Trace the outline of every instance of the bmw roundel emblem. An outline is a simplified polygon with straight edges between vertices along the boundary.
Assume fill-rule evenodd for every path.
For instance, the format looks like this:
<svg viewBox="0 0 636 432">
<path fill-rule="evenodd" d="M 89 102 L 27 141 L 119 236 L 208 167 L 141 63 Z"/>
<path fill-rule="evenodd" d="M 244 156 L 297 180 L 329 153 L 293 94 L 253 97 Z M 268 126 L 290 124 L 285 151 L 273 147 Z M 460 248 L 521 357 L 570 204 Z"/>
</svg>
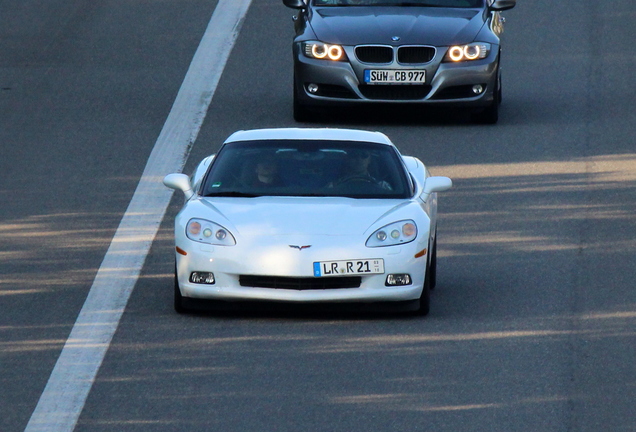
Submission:
<svg viewBox="0 0 636 432">
<path fill-rule="evenodd" d="M 394 36 L 390 38 L 392 39 L 391 40 L 395 42 L 399 41 L 401 38 L 398 36 Z"/>
</svg>

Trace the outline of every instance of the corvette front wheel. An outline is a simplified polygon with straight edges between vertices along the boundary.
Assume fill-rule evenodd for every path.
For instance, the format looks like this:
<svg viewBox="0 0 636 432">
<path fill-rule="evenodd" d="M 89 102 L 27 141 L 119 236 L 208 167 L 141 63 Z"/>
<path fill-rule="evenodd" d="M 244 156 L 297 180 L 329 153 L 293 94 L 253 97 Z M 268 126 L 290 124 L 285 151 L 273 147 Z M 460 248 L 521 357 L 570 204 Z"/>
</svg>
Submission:
<svg viewBox="0 0 636 432">
<path fill-rule="evenodd" d="M 427 261 L 425 278 L 421 295 L 419 299 L 419 308 L 416 312 L 417 315 L 424 316 L 428 315 L 430 308 L 430 294 L 431 288 L 430 275 L 431 271 L 430 266 Z"/>
<path fill-rule="evenodd" d="M 429 285 L 431 290 L 435 289 L 436 285 L 437 263 L 437 245 L 436 247 L 437 239 L 436 235 L 431 252 L 431 260 L 427 274 L 430 274 Z"/>
<path fill-rule="evenodd" d="M 181 314 L 186 312 L 186 308 L 183 305 L 183 297 L 180 291 L 180 289 L 177 274 L 176 267 L 175 265 L 174 284 L 174 308 L 176 312 Z"/>
</svg>

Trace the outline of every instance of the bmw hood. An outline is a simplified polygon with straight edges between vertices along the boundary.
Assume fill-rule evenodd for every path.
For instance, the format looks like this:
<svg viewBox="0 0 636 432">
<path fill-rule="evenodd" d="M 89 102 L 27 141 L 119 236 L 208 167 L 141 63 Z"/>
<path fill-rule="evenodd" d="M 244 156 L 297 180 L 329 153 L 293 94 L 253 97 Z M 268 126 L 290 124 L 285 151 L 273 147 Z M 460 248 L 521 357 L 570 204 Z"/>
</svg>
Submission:
<svg viewBox="0 0 636 432">
<path fill-rule="evenodd" d="M 316 9 L 310 20 L 310 25 L 317 38 L 323 42 L 347 45 L 372 44 L 420 44 L 436 46 L 445 46 L 473 42 L 484 24 L 483 11 L 476 9 L 457 9 L 413 7 L 377 7 L 322 8 Z M 396 43 L 392 38 L 400 38 Z"/>
<path fill-rule="evenodd" d="M 402 213 L 406 206 L 418 204 L 407 201 L 385 200 L 360 200 L 341 198 L 262 197 L 258 198 L 227 199 L 223 198 L 210 199 L 205 198 L 192 202 L 188 205 L 188 215 L 209 220 L 221 224 L 238 236 L 283 236 L 287 235 L 320 236 L 348 236 L 363 235 L 378 222 L 382 225 L 409 218 Z M 413 214 L 407 210 L 405 214 Z"/>
</svg>

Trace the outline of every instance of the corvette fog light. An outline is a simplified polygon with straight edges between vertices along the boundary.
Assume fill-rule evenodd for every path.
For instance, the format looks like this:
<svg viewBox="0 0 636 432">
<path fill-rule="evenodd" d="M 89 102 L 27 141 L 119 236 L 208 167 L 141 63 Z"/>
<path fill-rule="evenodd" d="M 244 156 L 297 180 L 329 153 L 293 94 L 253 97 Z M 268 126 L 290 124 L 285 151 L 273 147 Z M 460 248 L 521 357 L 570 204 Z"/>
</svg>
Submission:
<svg viewBox="0 0 636 432">
<path fill-rule="evenodd" d="M 312 83 L 307 86 L 307 91 L 308 89 L 309 93 L 315 94 L 318 92 L 319 88 L 317 84 Z"/>
<path fill-rule="evenodd" d="M 484 89 L 485 88 L 481 85 L 474 85 L 472 88 L 473 93 L 477 95 L 483 93 Z"/>
<path fill-rule="evenodd" d="M 385 284 L 387 286 L 401 286 L 410 285 L 411 283 L 411 278 L 409 274 L 389 274 L 387 277 Z"/>
<path fill-rule="evenodd" d="M 190 281 L 191 283 L 202 284 L 210 284 L 210 285 L 215 283 L 214 274 L 210 272 L 192 272 L 190 276 Z"/>
</svg>

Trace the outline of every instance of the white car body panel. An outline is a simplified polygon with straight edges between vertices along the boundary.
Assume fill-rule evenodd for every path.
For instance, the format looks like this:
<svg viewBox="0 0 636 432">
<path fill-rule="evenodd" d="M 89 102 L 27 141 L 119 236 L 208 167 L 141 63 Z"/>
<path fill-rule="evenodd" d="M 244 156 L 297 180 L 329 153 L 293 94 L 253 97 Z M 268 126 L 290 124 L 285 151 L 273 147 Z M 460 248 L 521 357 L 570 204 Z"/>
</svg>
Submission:
<svg viewBox="0 0 636 432">
<path fill-rule="evenodd" d="M 175 231 L 176 245 L 187 252 L 187 257 L 177 253 L 180 285 L 183 293 L 186 297 L 208 298 L 314 301 L 363 300 L 411 300 L 419 297 L 423 281 L 426 256 L 415 259 L 415 254 L 428 247 L 429 229 L 418 228 L 417 241 L 397 246 L 370 248 L 365 246 L 366 239 L 377 229 L 393 221 L 414 220 L 418 227 L 427 227 L 430 221 L 417 201 L 395 205 L 395 200 L 380 200 L 376 202 L 343 198 L 260 197 L 256 198 L 201 198 L 192 200 L 178 216 Z M 386 271 L 393 273 L 409 273 L 413 278 L 413 286 L 385 288 L 384 283 L 387 274 L 364 276 L 361 288 L 298 291 L 275 289 L 242 288 L 238 282 L 238 275 L 264 275 L 298 277 L 313 277 L 313 262 L 384 258 Z M 228 229 L 236 238 L 236 246 L 214 246 L 191 241 L 185 234 L 186 223 L 193 217 L 211 219 Z M 213 271 L 217 280 L 215 286 L 192 284 L 187 281 L 191 271 Z M 301 250 L 289 246 L 312 246 Z"/>
<path fill-rule="evenodd" d="M 300 139 L 323 140 L 340 140 L 349 141 L 372 142 L 382 144 L 393 145 L 389 138 L 385 135 L 379 132 L 346 129 L 328 128 L 282 128 L 278 129 L 265 129 L 238 131 L 232 134 L 225 142 L 234 142 L 254 140 L 261 140 L 282 139 L 293 140 Z"/>
<path fill-rule="evenodd" d="M 176 277 L 180 293 L 184 298 L 235 301 L 253 300 L 298 303 L 333 302 L 406 302 L 419 299 L 424 285 L 427 265 L 436 230 L 437 208 L 436 193 L 423 194 L 426 180 L 430 175 L 424 164 L 414 157 L 402 157 L 406 169 L 410 172 L 415 192 L 410 199 L 361 199 L 342 197 L 259 196 L 255 197 L 203 197 L 197 193 L 214 158 L 213 154 L 201 162 L 190 179 L 194 195 L 188 199 L 175 219 Z M 265 276 L 314 279 L 313 268 L 315 262 L 383 259 L 385 273 L 362 275 L 359 288 L 308 289 L 304 290 L 240 286 L 240 276 Z M 292 128 L 235 132 L 226 142 L 281 139 L 325 140 L 370 142 L 393 146 L 386 135 L 375 132 L 335 129 L 305 129 Z M 230 246 L 212 245 L 191 240 L 186 234 L 186 226 L 192 218 L 208 220 L 224 228 L 233 235 L 237 244 Z M 413 221 L 418 229 L 414 240 L 403 244 L 381 247 L 366 247 L 366 240 L 382 227 L 400 221 Z M 411 284 L 403 286 L 385 286 L 387 274 L 407 274 L 411 276 Z M 190 282 L 191 272 L 212 272 L 216 283 L 208 285 Z"/>
</svg>

